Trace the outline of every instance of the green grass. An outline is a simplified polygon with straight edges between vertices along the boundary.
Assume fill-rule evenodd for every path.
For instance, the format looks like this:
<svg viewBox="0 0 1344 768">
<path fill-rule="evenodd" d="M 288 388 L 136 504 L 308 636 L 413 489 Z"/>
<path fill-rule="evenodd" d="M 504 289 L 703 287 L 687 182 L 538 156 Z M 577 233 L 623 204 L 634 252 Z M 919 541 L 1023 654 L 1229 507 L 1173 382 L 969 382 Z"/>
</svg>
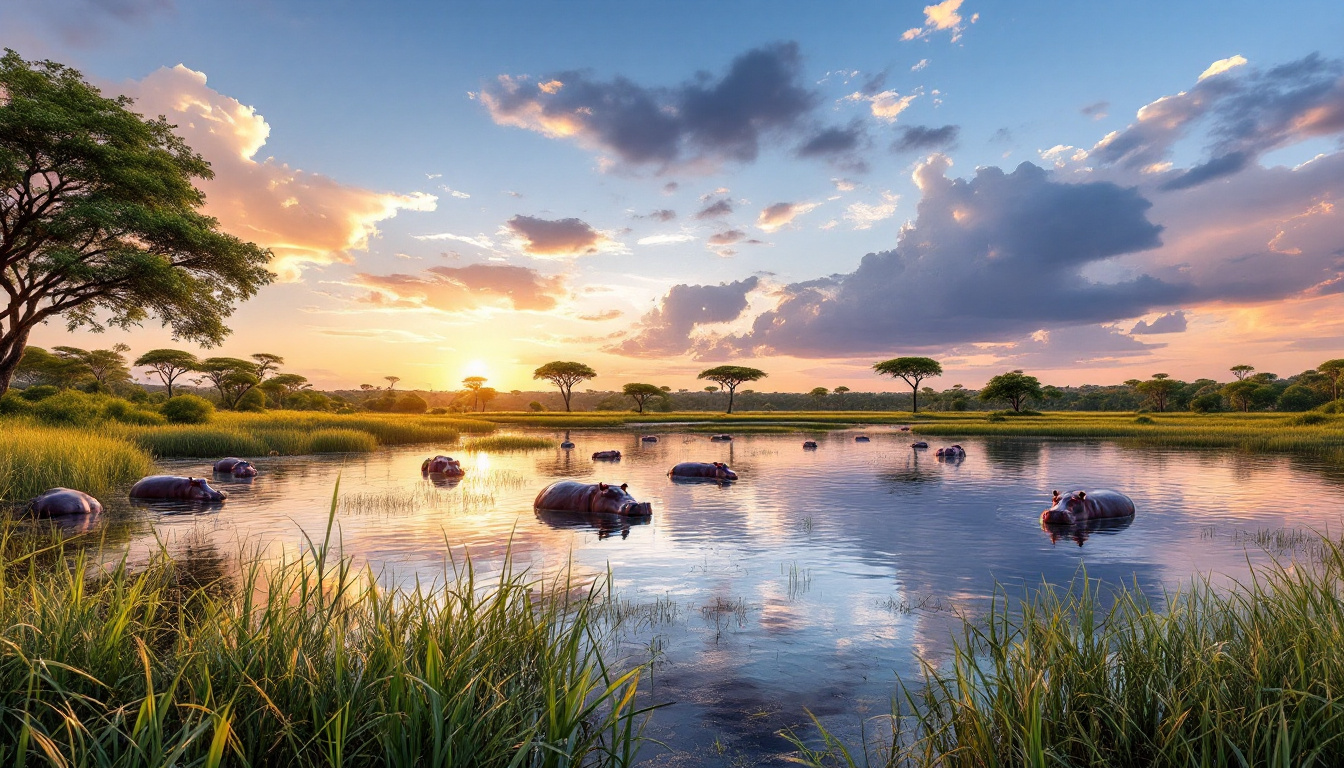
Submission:
<svg viewBox="0 0 1344 768">
<path fill-rule="evenodd" d="M 463 448 L 469 451 L 509 451 L 554 448 L 559 444 L 553 439 L 527 435 L 499 435 L 493 436 L 474 438 L 465 441 Z"/>
<path fill-rule="evenodd" d="M 1199 579 L 1184 593 L 1166 596 L 1167 611 L 1156 610 L 1134 587 L 1103 596 L 1084 573 L 1072 590 L 1046 587 L 1013 601 L 1000 594 L 985 620 L 968 621 L 950 659 L 940 666 L 927 662 L 921 684 L 899 687 L 891 718 L 883 718 L 866 744 L 844 745 L 819 726 L 819 737 L 790 732 L 804 764 L 815 766 L 1120 766 L 1334 766 L 1344 764 L 1344 605 L 1344 544 L 1323 539 L 1311 559 L 1259 569 L 1250 580 L 1225 590 Z"/>
<path fill-rule="evenodd" d="M 11 502 L 24 501 L 54 487 L 70 487 L 96 496 L 109 493 L 118 485 L 152 473 L 154 463 L 144 450 L 119 439 L 82 430 L 32 426 L 22 422 L 10 421 L 0 427 L 0 501 Z"/>
<path fill-rule="evenodd" d="M 448 575 L 447 586 L 388 589 L 332 552 L 330 522 L 327 534 L 300 559 L 270 564 L 243 561 L 236 570 L 209 560 L 176 560 L 163 553 L 137 572 L 122 565 L 108 572 L 95 566 L 98 556 L 19 532 L 11 523 L 0 531 L 0 764 L 140 767 L 241 765 L 310 767 L 521 766 L 547 768 L 630 765 L 648 712 L 634 703 L 641 668 L 620 672 L 601 657 L 604 640 L 598 630 L 601 587 L 537 581 L 507 569 L 496 581 L 479 583 L 469 562 Z"/>
</svg>

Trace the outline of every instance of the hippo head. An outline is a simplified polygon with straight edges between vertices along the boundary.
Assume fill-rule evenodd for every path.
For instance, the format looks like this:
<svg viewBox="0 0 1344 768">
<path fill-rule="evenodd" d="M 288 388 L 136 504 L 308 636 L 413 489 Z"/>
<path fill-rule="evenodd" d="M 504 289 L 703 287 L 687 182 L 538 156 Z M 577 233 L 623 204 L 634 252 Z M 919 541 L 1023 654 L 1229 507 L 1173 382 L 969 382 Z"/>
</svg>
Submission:
<svg viewBox="0 0 1344 768">
<path fill-rule="evenodd" d="M 605 483 L 599 483 L 597 487 L 597 495 L 594 500 L 592 510 L 596 512 L 618 514 L 628 516 L 648 516 L 652 514 L 651 502 L 636 502 L 628 492 L 628 485 L 613 486 Z"/>
<path fill-rule="evenodd" d="M 714 462 L 714 466 L 716 471 L 715 475 L 717 479 L 734 480 L 738 479 L 737 474 L 729 468 L 727 464 L 720 462 Z"/>
<path fill-rule="evenodd" d="M 256 467 L 247 461 L 241 461 L 235 464 L 231 471 L 232 475 L 239 478 L 248 478 L 255 477 L 258 473 Z"/>
<path fill-rule="evenodd" d="M 1085 491 L 1076 491 L 1061 495 L 1056 489 L 1052 494 L 1052 506 L 1041 514 L 1041 522 L 1047 524 L 1071 524 L 1077 519 L 1086 518 L 1085 502 L 1087 495 Z"/>
<path fill-rule="evenodd" d="M 204 478 L 188 478 L 189 484 L 186 495 L 186 499 L 213 502 L 222 502 L 227 498 L 226 494 L 210 487 Z"/>
</svg>

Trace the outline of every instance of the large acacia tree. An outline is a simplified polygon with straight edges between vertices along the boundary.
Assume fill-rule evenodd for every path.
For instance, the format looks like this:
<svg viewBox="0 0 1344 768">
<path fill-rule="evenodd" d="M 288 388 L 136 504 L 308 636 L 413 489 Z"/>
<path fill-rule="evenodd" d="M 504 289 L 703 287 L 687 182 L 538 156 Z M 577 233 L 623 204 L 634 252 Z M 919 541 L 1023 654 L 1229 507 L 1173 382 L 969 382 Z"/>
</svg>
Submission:
<svg viewBox="0 0 1344 768">
<path fill-rule="evenodd" d="M 130 327 L 156 315 L 177 337 L 208 346 L 220 343 L 229 331 L 223 322 L 238 301 L 249 298 L 274 277 L 266 268 L 270 252 L 221 231 L 216 220 L 199 212 L 206 198 L 193 182 L 213 177 L 209 164 L 182 141 L 163 117 L 148 119 L 132 111 L 129 97 L 106 98 L 75 70 L 50 61 L 30 62 L 8 49 L 0 60 L 0 292 L 0 395 L 7 391 L 34 326 L 61 317 L 69 328 Z"/>
<path fill-rule="evenodd" d="M 704 370 L 696 378 L 714 381 L 730 394 L 726 413 L 731 414 L 732 412 L 735 390 L 740 383 L 757 381 L 768 376 L 766 372 L 758 369 L 742 366 L 726 365 Z"/>
<path fill-rule="evenodd" d="M 899 357 L 874 364 L 873 368 L 877 373 L 901 378 L 912 388 L 912 413 L 916 413 L 919 385 L 925 378 L 941 376 L 943 372 L 942 365 L 932 358 L 924 357 Z"/>
<path fill-rule="evenodd" d="M 597 374 L 592 368 L 583 363 L 568 361 L 552 361 L 534 370 L 534 379 L 545 379 L 557 386 L 564 400 L 566 413 L 571 410 L 571 398 L 573 386 L 582 381 L 595 378 Z"/>
</svg>

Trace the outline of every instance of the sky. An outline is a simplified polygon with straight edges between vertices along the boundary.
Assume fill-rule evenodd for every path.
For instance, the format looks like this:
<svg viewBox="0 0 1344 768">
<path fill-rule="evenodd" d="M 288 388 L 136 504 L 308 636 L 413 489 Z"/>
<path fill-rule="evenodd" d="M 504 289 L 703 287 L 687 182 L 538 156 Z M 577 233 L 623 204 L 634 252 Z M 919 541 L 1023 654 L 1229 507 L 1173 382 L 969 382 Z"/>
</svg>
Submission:
<svg viewBox="0 0 1344 768">
<path fill-rule="evenodd" d="M 56 322 L 33 334 L 36 345 L 163 347 L 234 356 L 270 351 L 322 388 L 351 387 L 399 375 L 402 388 L 451 389 L 472 374 L 503 390 L 538 388 L 530 372 L 547 360 L 583 360 L 600 373 L 590 386 L 610 390 L 632 381 L 696 389 L 699 370 L 733 362 L 769 372 L 757 389 L 802 391 L 821 386 L 880 392 L 905 386 L 873 375 L 872 363 L 901 355 L 931 355 L 946 369 L 933 387 L 977 386 L 999 372 L 1021 368 L 1052 384 L 1114 383 L 1163 371 L 1179 379 L 1230 378 L 1227 368 L 1243 362 L 1286 377 L 1344 353 L 1344 4 L 1335 1 L 1158 3 L 922 2 L 280 2 L 276 0 L 0 0 L 0 46 L 74 66 L 107 93 L 129 94 L 144 115 L 165 115 L 214 168 L 205 208 L 229 232 L 273 250 L 276 281 L 229 318 L 232 336 L 212 351 L 178 344 L 154 320 L 135 330 L 71 334 Z"/>
</svg>

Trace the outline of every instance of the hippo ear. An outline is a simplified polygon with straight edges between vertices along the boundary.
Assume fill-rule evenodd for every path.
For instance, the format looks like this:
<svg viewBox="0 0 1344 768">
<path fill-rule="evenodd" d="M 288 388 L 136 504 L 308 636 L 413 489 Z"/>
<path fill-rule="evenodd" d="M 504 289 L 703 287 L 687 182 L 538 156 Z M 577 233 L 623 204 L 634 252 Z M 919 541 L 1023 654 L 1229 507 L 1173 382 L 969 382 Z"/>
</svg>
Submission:
<svg viewBox="0 0 1344 768">
<path fill-rule="evenodd" d="M 1076 498 L 1080 500 L 1085 500 L 1087 495 L 1085 491 L 1079 491 Z"/>
<path fill-rule="evenodd" d="M 620 487 L 622 491 L 628 490 L 627 489 L 629 484 L 623 483 Z"/>
<path fill-rule="evenodd" d="M 608 487 L 606 483 L 600 483 L 599 482 L 598 487 L 600 491 L 605 491 Z"/>
</svg>

